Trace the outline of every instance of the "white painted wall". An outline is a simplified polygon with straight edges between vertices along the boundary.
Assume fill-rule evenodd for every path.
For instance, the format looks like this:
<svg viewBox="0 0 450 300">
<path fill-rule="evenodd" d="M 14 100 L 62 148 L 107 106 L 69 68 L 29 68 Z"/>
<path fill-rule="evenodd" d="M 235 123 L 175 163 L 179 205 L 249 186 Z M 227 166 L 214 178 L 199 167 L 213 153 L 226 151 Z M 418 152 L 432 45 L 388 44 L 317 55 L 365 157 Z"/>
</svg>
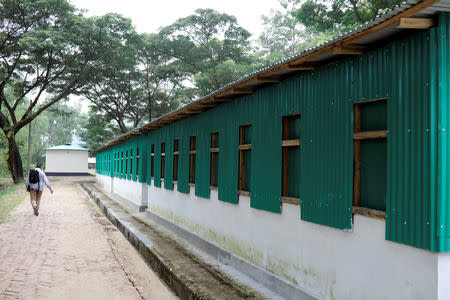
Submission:
<svg viewBox="0 0 450 300">
<path fill-rule="evenodd" d="M 65 173 L 69 172 L 76 173 L 88 173 L 88 151 L 80 150 L 58 150 L 46 150 L 46 159 L 45 172 L 56 172 Z"/>
<path fill-rule="evenodd" d="M 113 177 L 114 178 L 96 173 L 97 183 L 103 187 L 105 191 L 111 192 L 115 193 L 120 196 L 127 199 L 140 206 L 144 206 L 147 205 L 146 196 L 147 198 L 147 185 L 135 181 Z"/>
<path fill-rule="evenodd" d="M 112 184 L 114 180 L 114 178 L 111 178 L 111 177 L 99 174 L 96 173 L 96 180 L 97 184 L 101 186 L 105 191 L 109 192 L 113 192 L 113 188 Z"/>
<path fill-rule="evenodd" d="M 300 220 L 300 206 L 283 204 L 282 214 L 278 214 L 250 208 L 250 198 L 241 196 L 237 205 L 217 200 L 217 191 L 211 191 L 211 199 L 206 199 L 195 196 L 193 187 L 189 195 L 177 192 L 175 183 L 174 191 L 148 186 L 148 200 L 149 210 L 187 229 L 251 262 L 260 266 L 292 282 L 319 299 L 440 299 L 450 299 L 450 255 L 423 250 L 385 240 L 385 221 L 355 214 L 353 231 L 340 230 L 307 222 Z M 132 189 L 132 185 L 119 187 Z"/>
<path fill-rule="evenodd" d="M 438 266 L 438 280 L 437 284 L 438 288 L 438 293 L 439 299 L 450 299 L 450 253 L 440 253 L 439 255 Z"/>
</svg>

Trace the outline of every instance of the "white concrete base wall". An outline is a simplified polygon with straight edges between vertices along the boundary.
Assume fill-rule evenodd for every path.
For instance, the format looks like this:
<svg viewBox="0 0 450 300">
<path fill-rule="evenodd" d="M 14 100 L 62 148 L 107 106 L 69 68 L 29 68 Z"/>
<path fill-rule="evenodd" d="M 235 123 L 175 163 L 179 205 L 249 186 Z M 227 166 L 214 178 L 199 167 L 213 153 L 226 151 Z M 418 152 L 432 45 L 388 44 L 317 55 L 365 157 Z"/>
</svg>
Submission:
<svg viewBox="0 0 450 300">
<path fill-rule="evenodd" d="M 148 189 L 148 204 L 149 210 L 247 260 L 288 280 L 319 299 L 450 299 L 450 289 L 447 283 L 450 279 L 450 256 L 445 253 L 435 253 L 391 242 L 385 240 L 385 221 L 355 214 L 353 231 L 340 230 L 307 222 L 300 220 L 300 206 L 283 204 L 282 214 L 278 214 L 250 208 L 250 198 L 241 196 L 237 205 L 217 200 L 217 191 L 211 191 L 211 199 L 196 197 L 192 186 L 190 194 L 179 193 L 175 183 L 173 191 L 144 184 Z M 114 192 L 130 200 L 135 199 L 142 191 L 139 183 L 118 179 L 114 183 Z M 97 177 L 99 183 L 107 181 L 100 176 Z"/>
<path fill-rule="evenodd" d="M 113 179 L 111 177 L 99 174 L 96 174 L 96 181 L 105 191 L 109 192 L 113 192 L 112 185 L 112 181 Z"/>
<path fill-rule="evenodd" d="M 130 180 L 113 177 L 113 178 L 104 175 L 96 174 L 97 183 L 102 186 L 105 191 L 114 193 L 130 201 L 139 206 L 147 206 L 147 200 L 146 202 L 147 194 L 147 184 L 143 184 L 139 182 Z"/>
</svg>

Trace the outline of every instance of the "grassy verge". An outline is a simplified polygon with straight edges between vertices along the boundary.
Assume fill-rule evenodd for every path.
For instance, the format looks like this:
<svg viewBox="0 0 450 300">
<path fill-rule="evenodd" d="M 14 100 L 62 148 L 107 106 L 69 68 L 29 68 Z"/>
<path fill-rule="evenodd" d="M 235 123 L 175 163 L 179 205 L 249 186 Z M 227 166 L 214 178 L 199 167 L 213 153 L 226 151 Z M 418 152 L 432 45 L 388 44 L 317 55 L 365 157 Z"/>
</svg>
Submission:
<svg viewBox="0 0 450 300">
<path fill-rule="evenodd" d="M 25 189 L 23 184 L 19 184 L 15 185 L 12 183 L 7 183 L 0 186 L 0 223 L 4 222 L 3 221 L 9 214 L 20 202 L 24 200 L 27 193 Z"/>
</svg>

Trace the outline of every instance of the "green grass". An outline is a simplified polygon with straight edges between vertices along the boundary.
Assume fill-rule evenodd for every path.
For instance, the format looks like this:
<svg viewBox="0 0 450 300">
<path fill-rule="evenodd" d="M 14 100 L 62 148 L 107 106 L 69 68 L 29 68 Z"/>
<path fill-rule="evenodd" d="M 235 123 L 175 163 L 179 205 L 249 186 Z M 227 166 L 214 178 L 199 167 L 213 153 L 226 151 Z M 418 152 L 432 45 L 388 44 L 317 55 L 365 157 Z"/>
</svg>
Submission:
<svg viewBox="0 0 450 300">
<path fill-rule="evenodd" d="M 9 214 L 20 202 L 24 200 L 27 193 L 25 189 L 24 184 L 19 184 L 15 185 L 12 183 L 6 183 L 0 186 L 0 223 L 4 222 L 3 221 Z"/>
</svg>

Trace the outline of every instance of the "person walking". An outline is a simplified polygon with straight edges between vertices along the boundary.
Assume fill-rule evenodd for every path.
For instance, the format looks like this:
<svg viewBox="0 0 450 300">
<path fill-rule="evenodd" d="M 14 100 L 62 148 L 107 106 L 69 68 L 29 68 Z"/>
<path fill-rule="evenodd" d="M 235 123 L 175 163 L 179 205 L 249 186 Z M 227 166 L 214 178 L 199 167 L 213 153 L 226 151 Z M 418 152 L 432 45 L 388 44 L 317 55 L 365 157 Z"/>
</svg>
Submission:
<svg viewBox="0 0 450 300">
<path fill-rule="evenodd" d="M 26 187 L 28 192 L 30 192 L 30 199 L 31 205 L 34 211 L 34 213 L 37 217 L 39 214 L 39 209 L 41 196 L 43 191 L 43 186 L 45 184 L 53 195 L 53 190 L 50 183 L 47 178 L 45 174 L 42 170 L 42 164 L 37 162 L 36 168 L 30 171 L 26 179 Z"/>
</svg>

